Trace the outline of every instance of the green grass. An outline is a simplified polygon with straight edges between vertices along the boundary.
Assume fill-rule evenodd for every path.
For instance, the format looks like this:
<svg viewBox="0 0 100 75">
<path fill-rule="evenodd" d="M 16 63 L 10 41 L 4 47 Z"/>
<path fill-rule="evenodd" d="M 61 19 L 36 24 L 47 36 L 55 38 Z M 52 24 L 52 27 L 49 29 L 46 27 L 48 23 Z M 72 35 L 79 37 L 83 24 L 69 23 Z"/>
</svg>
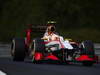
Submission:
<svg viewBox="0 0 100 75">
<path fill-rule="evenodd" d="M 76 28 L 78 29 L 73 29 L 63 30 L 62 32 L 62 29 L 60 33 L 64 36 L 66 37 L 64 38 L 72 38 L 74 40 L 79 41 L 88 40 L 92 40 L 94 42 L 100 43 L 100 30 L 99 29 L 91 28 Z"/>
</svg>

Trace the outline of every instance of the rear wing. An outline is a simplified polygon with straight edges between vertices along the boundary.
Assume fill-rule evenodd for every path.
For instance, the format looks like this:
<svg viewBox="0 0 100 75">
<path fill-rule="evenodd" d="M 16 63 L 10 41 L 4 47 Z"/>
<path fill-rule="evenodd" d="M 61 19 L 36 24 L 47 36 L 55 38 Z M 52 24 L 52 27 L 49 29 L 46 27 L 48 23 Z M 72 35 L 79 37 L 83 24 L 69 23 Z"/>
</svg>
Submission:
<svg viewBox="0 0 100 75">
<path fill-rule="evenodd" d="M 46 30 L 47 26 L 46 25 L 44 26 L 40 25 L 42 26 L 38 25 L 34 26 L 36 25 L 32 26 L 31 31 L 32 29 L 32 32 L 44 33 Z"/>
<path fill-rule="evenodd" d="M 29 44 L 30 43 L 32 38 L 38 37 L 42 37 L 44 34 L 46 30 L 47 26 L 45 25 L 46 26 L 40 25 L 29 25 L 27 29 L 26 30 L 26 42 L 28 46 Z"/>
</svg>

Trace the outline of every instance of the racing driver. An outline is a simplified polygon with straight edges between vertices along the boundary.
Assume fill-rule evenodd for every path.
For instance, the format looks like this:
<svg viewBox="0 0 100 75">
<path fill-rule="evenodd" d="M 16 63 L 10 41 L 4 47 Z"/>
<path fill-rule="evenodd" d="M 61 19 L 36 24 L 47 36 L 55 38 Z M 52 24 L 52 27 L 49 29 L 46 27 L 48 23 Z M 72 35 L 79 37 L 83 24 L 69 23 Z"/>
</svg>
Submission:
<svg viewBox="0 0 100 75">
<path fill-rule="evenodd" d="M 47 46 L 52 45 L 59 44 L 59 49 L 63 48 L 72 49 L 74 48 L 70 45 L 70 44 L 68 40 L 64 40 L 62 36 L 58 35 L 55 31 L 55 27 L 53 23 L 55 22 L 50 22 L 49 21 L 48 26 L 44 35 L 42 39 L 46 40 L 50 43 L 47 44 Z"/>
</svg>

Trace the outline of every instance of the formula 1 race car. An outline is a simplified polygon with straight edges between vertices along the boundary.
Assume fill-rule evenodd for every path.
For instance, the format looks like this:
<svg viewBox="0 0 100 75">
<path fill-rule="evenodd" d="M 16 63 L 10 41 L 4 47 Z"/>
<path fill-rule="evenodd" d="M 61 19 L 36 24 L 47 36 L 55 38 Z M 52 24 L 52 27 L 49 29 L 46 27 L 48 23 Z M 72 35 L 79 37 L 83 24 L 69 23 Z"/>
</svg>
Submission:
<svg viewBox="0 0 100 75">
<path fill-rule="evenodd" d="M 45 30 L 45 26 L 43 27 L 40 26 L 38 27 L 35 26 L 35 29 L 34 28 L 34 27 L 31 29 L 29 29 L 31 28 L 27 29 L 26 33 L 26 37 L 24 38 L 14 38 L 12 41 L 11 50 L 11 54 L 14 61 L 24 61 L 25 57 L 27 57 L 27 56 L 31 58 L 29 59 L 31 59 L 33 63 L 49 62 L 55 62 L 63 64 L 63 63 L 65 64 L 66 62 L 66 64 L 70 62 L 80 62 L 84 65 L 87 66 L 91 66 L 97 62 L 97 56 L 95 54 L 94 47 L 94 43 L 93 45 L 92 41 L 87 40 L 80 43 L 74 42 L 75 41 L 66 40 L 72 45 L 73 49 L 61 48 L 59 48 L 59 45 L 55 43 L 56 44 L 47 46 L 47 44 L 51 41 L 47 42 L 46 40 L 39 38 L 35 38 L 31 39 L 31 36 L 32 30 L 36 30 L 34 29 L 39 30 L 41 30 L 41 27 L 44 31 Z M 33 31 L 34 33 L 35 35 L 35 31 Z M 58 42 L 60 41 L 55 41 Z"/>
</svg>

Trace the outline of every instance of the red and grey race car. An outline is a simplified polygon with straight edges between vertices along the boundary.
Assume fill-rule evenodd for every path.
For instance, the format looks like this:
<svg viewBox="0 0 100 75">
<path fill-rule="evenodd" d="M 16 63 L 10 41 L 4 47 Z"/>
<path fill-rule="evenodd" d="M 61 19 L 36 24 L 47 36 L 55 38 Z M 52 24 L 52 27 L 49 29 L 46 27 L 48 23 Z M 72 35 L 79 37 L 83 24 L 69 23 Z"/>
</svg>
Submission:
<svg viewBox="0 0 100 75">
<path fill-rule="evenodd" d="M 97 62 L 97 56 L 95 54 L 94 47 L 94 43 L 93 45 L 92 41 L 87 40 L 80 43 L 75 42 L 71 41 L 69 41 L 69 42 L 73 48 L 74 49 L 69 50 L 71 49 L 63 48 L 59 48 L 59 45 L 55 43 L 55 44 L 47 46 L 48 43 L 50 43 L 40 38 L 35 38 L 31 39 L 31 34 L 32 30 L 34 30 L 34 26 L 33 29 L 32 29 L 29 28 L 26 33 L 26 37 L 24 38 L 15 38 L 12 40 L 11 53 L 12 57 L 14 61 L 24 61 L 25 57 L 28 57 L 26 56 L 30 57 L 33 63 L 38 63 L 47 62 L 51 63 L 49 62 L 64 64 L 68 64 L 70 62 L 74 63 L 75 62 L 79 62 L 86 66 L 91 66 Z M 35 26 L 36 30 L 38 30 L 36 29 L 41 30 L 38 28 L 44 28 L 42 27 L 38 27 L 36 28 Z M 58 40 L 57 42 L 59 42 Z"/>
</svg>

